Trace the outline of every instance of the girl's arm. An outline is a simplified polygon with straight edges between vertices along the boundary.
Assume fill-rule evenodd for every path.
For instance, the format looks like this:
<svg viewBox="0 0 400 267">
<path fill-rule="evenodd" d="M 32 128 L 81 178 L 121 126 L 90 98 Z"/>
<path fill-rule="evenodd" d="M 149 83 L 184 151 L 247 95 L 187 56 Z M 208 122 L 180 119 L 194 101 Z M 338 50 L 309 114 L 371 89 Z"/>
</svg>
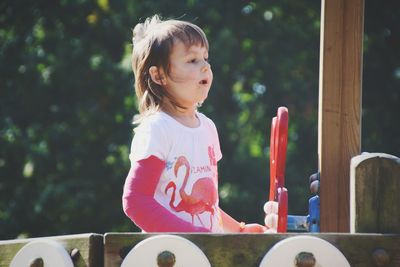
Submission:
<svg viewBox="0 0 400 267">
<path fill-rule="evenodd" d="M 229 215 L 226 213 L 220 208 L 220 213 L 222 218 L 223 226 L 225 232 L 241 232 L 241 224 Z"/>
<path fill-rule="evenodd" d="M 157 202 L 154 198 L 154 193 L 162 173 L 165 166 L 165 162 L 154 156 L 149 156 L 150 157 L 133 163 L 125 182 L 122 200 L 123 200 L 123 209 L 125 213 L 138 227 L 147 232 L 209 232 L 209 230 L 205 228 L 192 226 L 194 225 L 181 219 L 176 216 Z"/>
<path fill-rule="evenodd" d="M 251 223 L 253 224 L 248 224 L 240 223 L 233 218 L 222 210 L 223 209 L 220 209 L 220 213 L 222 218 L 223 226 L 225 232 L 229 232 L 258 233 L 263 233 L 266 231 L 266 227 L 262 226 L 262 225 Z"/>
</svg>

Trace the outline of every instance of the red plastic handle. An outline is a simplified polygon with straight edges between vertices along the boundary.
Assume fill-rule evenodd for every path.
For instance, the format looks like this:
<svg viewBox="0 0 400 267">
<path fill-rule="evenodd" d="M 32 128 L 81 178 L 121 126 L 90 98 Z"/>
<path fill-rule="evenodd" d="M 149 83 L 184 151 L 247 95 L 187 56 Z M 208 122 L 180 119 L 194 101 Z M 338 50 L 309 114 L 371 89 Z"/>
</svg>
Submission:
<svg viewBox="0 0 400 267">
<path fill-rule="evenodd" d="M 278 110 L 276 130 L 275 152 L 276 154 L 276 171 L 277 187 L 284 187 L 284 180 L 286 161 L 287 144 L 288 134 L 288 111 L 286 107 L 280 107 Z"/>
<path fill-rule="evenodd" d="M 276 129 L 276 125 L 277 117 L 273 117 L 271 125 L 270 146 L 270 187 L 269 200 L 271 201 L 275 201 L 276 183 L 277 185 L 276 174 L 276 160 L 275 155 L 276 157 L 275 150 L 275 143 Z"/>
<path fill-rule="evenodd" d="M 286 154 L 287 150 L 288 128 L 288 109 L 285 107 L 278 107 L 277 116 L 272 119 L 271 127 L 270 148 L 270 184 L 269 201 L 278 201 L 278 219 L 277 232 L 282 233 L 287 232 L 288 203 L 288 190 L 284 187 L 285 181 Z"/>
<path fill-rule="evenodd" d="M 279 187 L 277 191 L 278 195 L 278 219 L 277 232 L 280 233 L 284 233 L 287 231 L 287 227 L 288 207 L 288 193 L 287 189 L 283 187 Z"/>
<path fill-rule="evenodd" d="M 271 127 L 270 148 L 270 188 L 269 201 L 277 201 L 277 187 L 284 187 L 284 180 L 286 161 L 287 142 L 288 134 L 288 109 L 285 107 L 279 107 L 278 109 L 277 116 L 272 119 Z"/>
</svg>

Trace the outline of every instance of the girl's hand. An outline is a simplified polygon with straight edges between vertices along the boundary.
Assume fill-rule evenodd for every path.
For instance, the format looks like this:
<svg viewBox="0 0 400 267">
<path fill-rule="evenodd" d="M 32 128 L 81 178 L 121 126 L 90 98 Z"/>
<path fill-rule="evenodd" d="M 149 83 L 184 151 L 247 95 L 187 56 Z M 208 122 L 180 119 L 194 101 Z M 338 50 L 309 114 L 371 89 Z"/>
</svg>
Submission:
<svg viewBox="0 0 400 267">
<path fill-rule="evenodd" d="M 243 228 L 241 230 L 242 233 L 263 233 L 267 230 L 265 226 L 260 225 L 260 224 L 253 223 L 251 224 L 245 224 Z"/>
</svg>

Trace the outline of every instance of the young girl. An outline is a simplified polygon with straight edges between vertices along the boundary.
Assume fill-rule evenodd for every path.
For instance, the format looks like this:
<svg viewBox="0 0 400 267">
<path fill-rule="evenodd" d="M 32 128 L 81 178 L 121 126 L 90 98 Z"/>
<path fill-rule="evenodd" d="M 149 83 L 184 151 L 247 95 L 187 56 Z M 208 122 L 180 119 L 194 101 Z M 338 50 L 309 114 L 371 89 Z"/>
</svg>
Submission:
<svg viewBox="0 0 400 267">
<path fill-rule="evenodd" d="M 132 66 L 135 77 L 135 86 L 140 115 L 134 121 L 140 125 L 135 130 L 130 156 L 131 168 L 126 180 L 123 195 L 123 208 L 126 215 L 143 231 L 151 232 L 264 232 L 266 228 L 258 224 L 249 224 L 239 223 L 219 208 L 217 162 L 222 158 L 217 130 L 213 122 L 203 114 L 197 111 L 197 107 L 206 99 L 212 83 L 213 76 L 208 59 L 208 41 L 203 31 L 197 26 L 191 23 L 175 20 L 163 21 L 156 15 L 137 25 L 133 31 L 133 45 Z"/>
</svg>

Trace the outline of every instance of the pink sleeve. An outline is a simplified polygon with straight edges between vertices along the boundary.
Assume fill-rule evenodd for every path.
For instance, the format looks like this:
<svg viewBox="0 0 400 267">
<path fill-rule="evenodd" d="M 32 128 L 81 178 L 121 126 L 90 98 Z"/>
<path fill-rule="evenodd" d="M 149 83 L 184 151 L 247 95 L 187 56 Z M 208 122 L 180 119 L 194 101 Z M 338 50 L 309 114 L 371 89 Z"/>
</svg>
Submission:
<svg viewBox="0 0 400 267">
<path fill-rule="evenodd" d="M 123 209 L 125 213 L 138 227 L 147 232 L 209 232 L 209 230 L 205 228 L 193 226 L 192 224 L 181 219 L 173 214 L 157 202 L 154 198 L 154 193 L 162 172 L 165 166 L 165 162 L 154 156 L 149 157 L 135 162 L 134 161 L 125 182 L 122 200 L 123 202 Z"/>
</svg>

